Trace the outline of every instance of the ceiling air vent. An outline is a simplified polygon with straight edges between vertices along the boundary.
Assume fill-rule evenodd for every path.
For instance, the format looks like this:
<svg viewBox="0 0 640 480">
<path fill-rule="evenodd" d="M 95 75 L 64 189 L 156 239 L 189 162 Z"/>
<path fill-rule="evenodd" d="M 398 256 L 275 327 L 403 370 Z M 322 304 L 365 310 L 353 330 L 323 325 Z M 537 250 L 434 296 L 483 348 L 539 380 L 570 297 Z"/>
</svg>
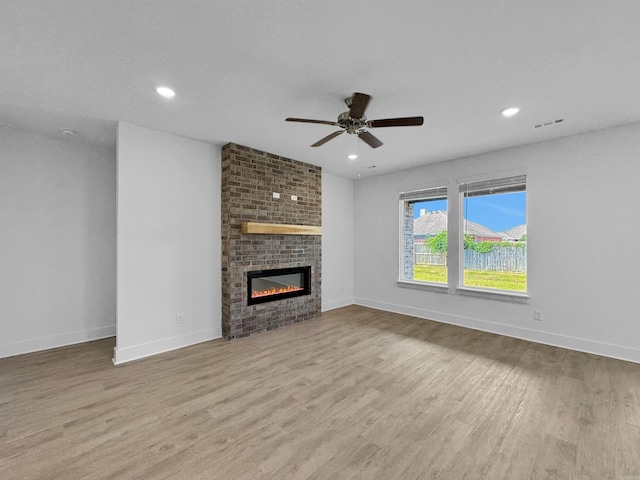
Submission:
<svg viewBox="0 0 640 480">
<path fill-rule="evenodd" d="M 540 128 L 547 127 L 558 124 L 562 123 L 565 120 L 562 118 L 558 119 L 556 119 L 556 120 L 538 124 L 534 125 L 533 128 Z"/>
</svg>

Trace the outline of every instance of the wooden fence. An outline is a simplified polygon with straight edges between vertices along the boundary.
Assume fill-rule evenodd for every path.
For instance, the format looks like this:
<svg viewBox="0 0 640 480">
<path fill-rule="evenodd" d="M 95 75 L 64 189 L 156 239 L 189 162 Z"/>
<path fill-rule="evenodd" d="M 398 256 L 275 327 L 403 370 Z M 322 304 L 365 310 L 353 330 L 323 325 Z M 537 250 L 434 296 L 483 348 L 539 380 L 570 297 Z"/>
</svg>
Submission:
<svg viewBox="0 0 640 480">
<path fill-rule="evenodd" d="M 447 265 L 447 257 L 446 253 L 442 253 L 434 252 L 430 251 L 424 244 L 414 244 L 414 253 L 415 259 L 414 264 L 427 265 Z"/>
<path fill-rule="evenodd" d="M 464 249 L 464 269 L 518 272 L 526 272 L 527 258 L 526 247 L 514 246 L 495 246 L 492 251 L 484 253 L 480 253 L 470 249 Z M 446 253 L 439 253 L 430 251 L 425 245 L 415 244 L 414 247 L 415 264 L 422 265 L 447 265 L 447 257 Z"/>
</svg>

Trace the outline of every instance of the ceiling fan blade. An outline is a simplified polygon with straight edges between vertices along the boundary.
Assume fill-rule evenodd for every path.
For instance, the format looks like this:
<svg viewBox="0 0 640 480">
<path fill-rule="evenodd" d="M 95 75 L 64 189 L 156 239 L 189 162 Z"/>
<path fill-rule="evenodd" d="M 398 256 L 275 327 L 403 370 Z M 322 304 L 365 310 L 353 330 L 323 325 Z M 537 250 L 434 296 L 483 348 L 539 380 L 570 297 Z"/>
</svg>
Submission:
<svg viewBox="0 0 640 480">
<path fill-rule="evenodd" d="M 370 100 L 371 100 L 371 96 L 361 93 L 354 93 L 352 97 L 352 101 L 349 113 L 349 117 L 356 119 L 360 119 L 364 117 L 364 114 Z"/>
<path fill-rule="evenodd" d="M 338 123 L 336 122 L 320 120 L 305 119 L 297 118 L 292 118 L 290 117 L 285 119 L 287 120 L 285 121 L 294 122 L 312 123 L 319 124 L 323 124 L 335 126 L 338 126 Z"/>
<path fill-rule="evenodd" d="M 369 145 L 369 146 L 373 148 L 377 148 L 383 145 L 383 143 L 377 138 L 373 135 L 367 131 L 362 130 L 359 134 L 358 133 L 359 138 Z"/>
<path fill-rule="evenodd" d="M 312 147 L 318 147 L 324 144 L 343 133 L 344 133 L 344 130 L 340 130 L 338 131 L 331 133 L 333 134 L 328 135 L 315 143 L 310 146 Z"/>
<path fill-rule="evenodd" d="M 367 127 L 370 128 L 391 127 L 406 126 L 419 126 L 424 124 L 424 118 L 420 116 L 421 117 L 410 117 L 398 118 L 384 119 L 374 120 L 367 122 Z"/>
</svg>

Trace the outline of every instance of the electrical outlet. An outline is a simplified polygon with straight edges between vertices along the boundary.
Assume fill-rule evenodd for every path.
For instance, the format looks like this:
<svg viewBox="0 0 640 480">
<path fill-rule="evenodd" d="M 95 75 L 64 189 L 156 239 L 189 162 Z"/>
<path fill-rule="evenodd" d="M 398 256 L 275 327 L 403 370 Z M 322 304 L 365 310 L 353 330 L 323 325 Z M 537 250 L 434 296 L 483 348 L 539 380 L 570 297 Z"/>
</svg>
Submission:
<svg viewBox="0 0 640 480">
<path fill-rule="evenodd" d="M 182 313 L 180 313 L 176 315 L 176 324 L 183 324 L 184 316 Z"/>
<path fill-rule="evenodd" d="M 280 193 L 275 192 L 274 191 L 272 195 L 274 199 L 279 199 L 280 197 Z"/>
<path fill-rule="evenodd" d="M 534 320 L 538 321 L 542 321 L 542 312 L 537 310 L 535 310 L 534 313 Z"/>
</svg>

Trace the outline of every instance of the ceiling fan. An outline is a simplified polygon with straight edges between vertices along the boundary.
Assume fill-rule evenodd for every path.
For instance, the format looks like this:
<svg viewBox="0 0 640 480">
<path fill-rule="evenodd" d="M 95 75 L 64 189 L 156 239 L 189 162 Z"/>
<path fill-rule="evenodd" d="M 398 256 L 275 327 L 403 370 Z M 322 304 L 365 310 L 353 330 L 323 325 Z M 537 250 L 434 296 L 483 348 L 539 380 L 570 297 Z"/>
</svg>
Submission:
<svg viewBox="0 0 640 480">
<path fill-rule="evenodd" d="M 320 120 L 316 120 L 288 117 L 285 121 L 323 124 L 342 127 L 343 128 L 330 134 L 310 146 L 314 147 L 318 147 L 324 144 L 345 132 L 356 135 L 372 148 L 378 148 L 384 144 L 366 129 L 385 127 L 414 126 L 419 126 L 423 124 L 424 120 L 422 116 L 416 117 L 408 117 L 373 120 L 367 120 L 364 114 L 367 107 L 372 97 L 363 93 L 354 93 L 352 97 L 345 99 L 345 103 L 349 107 L 349 111 L 340 114 L 336 122 Z"/>
</svg>

